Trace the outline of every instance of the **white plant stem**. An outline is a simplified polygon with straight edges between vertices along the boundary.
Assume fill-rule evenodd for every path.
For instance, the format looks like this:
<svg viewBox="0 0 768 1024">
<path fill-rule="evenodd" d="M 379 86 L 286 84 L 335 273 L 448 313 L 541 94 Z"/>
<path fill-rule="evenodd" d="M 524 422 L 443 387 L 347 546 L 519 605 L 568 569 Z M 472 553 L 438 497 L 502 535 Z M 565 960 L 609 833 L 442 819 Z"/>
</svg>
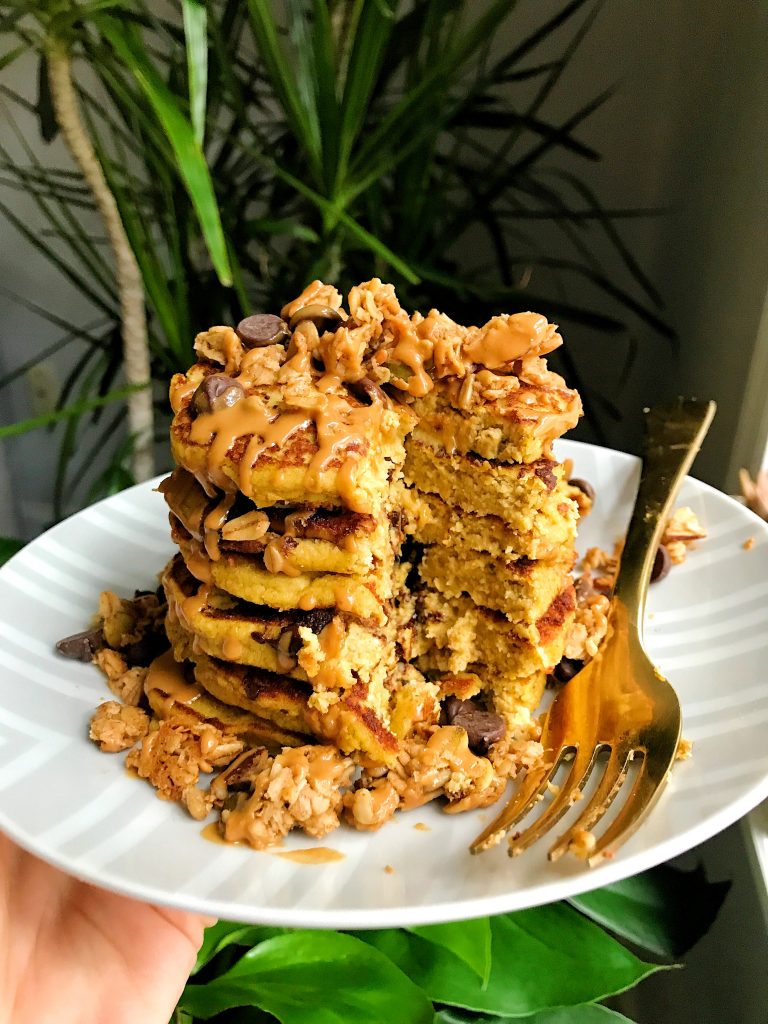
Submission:
<svg viewBox="0 0 768 1024">
<path fill-rule="evenodd" d="M 70 55 L 64 43 L 54 43 L 48 54 L 49 80 L 57 121 L 67 145 L 89 186 L 106 229 L 114 258 L 120 305 L 124 371 L 127 385 L 147 385 L 130 395 L 127 400 L 129 430 L 134 439 L 131 467 L 136 481 L 146 480 L 154 474 L 152 390 L 143 283 L 138 265 L 124 228 L 115 199 L 110 190 L 83 121 L 73 82 Z"/>
</svg>

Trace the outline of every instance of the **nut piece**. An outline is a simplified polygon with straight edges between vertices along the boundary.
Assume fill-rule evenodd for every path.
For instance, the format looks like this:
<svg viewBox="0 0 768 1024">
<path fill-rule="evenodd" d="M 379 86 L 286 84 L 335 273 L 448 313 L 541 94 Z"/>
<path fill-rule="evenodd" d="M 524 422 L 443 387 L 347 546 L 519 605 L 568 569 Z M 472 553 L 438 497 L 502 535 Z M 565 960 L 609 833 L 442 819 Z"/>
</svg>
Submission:
<svg viewBox="0 0 768 1024">
<path fill-rule="evenodd" d="M 299 323 L 306 320 L 313 321 L 319 333 L 327 329 L 335 329 L 343 320 L 341 313 L 332 307 L 318 304 L 310 304 L 296 311 L 290 319 L 289 324 L 291 331 L 295 330 Z"/>
<path fill-rule="evenodd" d="M 289 338 L 290 332 L 288 326 L 282 318 L 273 314 L 258 313 L 250 316 L 240 321 L 235 330 L 236 334 L 246 348 L 253 348 L 264 347 L 284 342 Z"/>
<path fill-rule="evenodd" d="M 196 412 L 201 414 L 217 412 L 235 405 L 245 397 L 245 392 L 241 384 L 234 379 L 224 374 L 212 374 L 201 383 L 194 393 L 192 403 Z"/>
</svg>

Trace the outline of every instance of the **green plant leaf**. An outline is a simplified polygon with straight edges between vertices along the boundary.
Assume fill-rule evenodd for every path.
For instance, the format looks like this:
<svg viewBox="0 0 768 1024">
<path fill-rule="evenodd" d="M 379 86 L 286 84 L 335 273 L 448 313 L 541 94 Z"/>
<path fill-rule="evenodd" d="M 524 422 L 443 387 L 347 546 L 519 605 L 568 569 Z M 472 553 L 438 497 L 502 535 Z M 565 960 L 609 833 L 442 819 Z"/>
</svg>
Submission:
<svg viewBox="0 0 768 1024">
<path fill-rule="evenodd" d="M 0 566 L 7 561 L 15 554 L 24 547 L 24 542 L 14 538 L 4 537 L 0 537 Z"/>
<path fill-rule="evenodd" d="M 29 51 L 25 44 L 20 44 L 4 54 L 0 58 L 0 71 L 7 67 L 23 54 Z"/>
<path fill-rule="evenodd" d="M 229 945 L 238 945 L 252 947 L 265 940 L 284 933 L 286 929 L 261 926 L 252 926 L 219 920 L 216 924 L 206 929 L 202 946 L 199 951 L 196 962 L 191 974 L 195 975 L 215 956 Z"/>
<path fill-rule="evenodd" d="M 111 16 L 98 16 L 99 27 L 135 77 L 161 124 L 174 150 L 180 175 L 184 181 L 201 226 L 214 267 L 222 284 L 229 287 L 232 282 L 232 273 L 218 206 L 209 170 L 203 153 L 195 138 L 193 128 L 180 109 L 176 98 L 157 73 L 134 26 L 125 21 L 117 21 Z"/>
<path fill-rule="evenodd" d="M 442 1009 L 436 1016 L 436 1024 L 512 1024 L 585 1024 L 633 1024 L 625 1016 L 602 1005 L 590 1003 L 538 1013 L 522 1017 L 505 1017 L 470 1014 L 451 1008 Z"/>
<path fill-rule="evenodd" d="M 247 0 L 251 23 L 261 56 L 277 97 L 284 111 L 286 118 L 305 153 L 317 184 L 323 181 L 322 168 L 320 130 L 315 103 L 302 103 L 291 65 L 280 45 L 279 32 L 269 5 L 262 0 Z"/>
<path fill-rule="evenodd" d="M 100 397 L 76 402 L 65 408 L 25 420 L 0 427 L 0 438 L 20 435 L 41 427 L 45 427 L 73 417 L 77 417 L 111 403 L 125 399 L 131 394 L 146 387 L 146 385 L 136 385 L 116 390 Z"/>
<path fill-rule="evenodd" d="M 284 1024 L 362 1024 L 432 1024 L 434 1012 L 431 1004 L 422 991 L 379 951 L 350 935 L 334 932 L 308 930 L 292 932 L 269 939 L 248 952 L 228 971 L 205 985 L 188 985 L 180 1002 L 180 1007 L 195 1016 L 207 1019 L 231 1007 L 253 1005 L 274 1015 Z"/>
<path fill-rule="evenodd" d="M 395 269 L 409 282 L 415 284 L 419 279 L 412 269 L 379 239 L 363 227 L 348 214 L 324 198 L 287 171 L 275 165 L 274 172 L 299 192 L 313 202 L 328 218 L 342 223 L 348 231 L 376 255 L 380 257 L 389 265 Z"/>
<path fill-rule="evenodd" d="M 498 1015 L 521 1016 L 597 1000 L 626 989 L 660 967 L 642 961 L 599 928 L 565 905 L 558 904 L 491 918 L 493 956 L 490 977 L 486 986 L 461 959 L 415 935 L 399 930 L 357 933 L 361 939 L 374 945 L 404 971 L 435 1002 Z"/>
<path fill-rule="evenodd" d="M 207 14 L 206 4 L 200 0 L 182 0 L 183 21 L 186 47 L 190 115 L 195 139 L 198 145 L 202 148 L 204 138 L 206 111 L 206 98 L 208 69 Z"/>
<path fill-rule="evenodd" d="M 702 867 L 687 871 L 667 865 L 662 865 L 651 870 L 571 899 L 570 904 L 593 920 L 620 936 L 657 955 L 677 958 L 687 952 L 708 930 L 715 919 L 730 888 L 730 882 L 709 882 Z"/>
<path fill-rule="evenodd" d="M 490 919 L 486 917 L 453 923 L 411 927 L 406 930 L 446 949 L 460 958 L 481 978 L 483 984 L 487 984 L 491 972 L 492 938 Z"/>
</svg>

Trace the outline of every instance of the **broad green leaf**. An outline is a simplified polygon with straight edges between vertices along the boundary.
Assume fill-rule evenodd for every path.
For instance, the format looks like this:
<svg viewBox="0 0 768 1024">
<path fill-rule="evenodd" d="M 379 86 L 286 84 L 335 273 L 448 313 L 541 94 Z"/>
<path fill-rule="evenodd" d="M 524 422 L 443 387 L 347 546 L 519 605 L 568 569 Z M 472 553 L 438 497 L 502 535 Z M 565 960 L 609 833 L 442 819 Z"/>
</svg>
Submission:
<svg viewBox="0 0 768 1024">
<path fill-rule="evenodd" d="M 24 542 L 14 538 L 0 537 L 0 565 L 6 562 L 24 546 Z"/>
<path fill-rule="evenodd" d="M 492 936 L 490 919 L 486 917 L 453 923 L 411 927 L 407 930 L 436 945 L 444 947 L 464 961 L 482 980 L 485 985 L 489 980 L 492 961 Z"/>
<path fill-rule="evenodd" d="M 80 401 L 62 409 L 25 420 L 0 427 L 0 438 L 20 435 L 41 427 L 48 426 L 73 417 L 77 417 L 111 403 L 125 399 L 131 394 L 143 389 L 147 385 L 137 385 L 113 391 L 97 398 Z"/>
<path fill-rule="evenodd" d="M 665 864 L 651 870 L 571 899 L 570 904 L 593 920 L 622 937 L 657 955 L 675 958 L 684 954 L 706 933 L 713 922 L 730 888 L 730 881 L 709 883 L 701 866 L 687 872 Z"/>
<path fill-rule="evenodd" d="M 202 946 L 199 951 L 196 962 L 191 974 L 195 974 L 223 949 L 231 945 L 238 945 L 252 947 L 265 940 L 284 933 L 286 929 L 261 926 L 252 926 L 219 920 L 216 924 L 206 929 Z"/>
<path fill-rule="evenodd" d="M 514 1024 L 633 1024 L 623 1015 L 600 1004 L 581 1004 L 521 1017 L 479 1016 L 451 1008 L 441 1010 L 436 1017 L 436 1024 L 505 1024 L 514 1020 Z"/>
<path fill-rule="evenodd" d="M 98 25 L 115 50 L 135 77 L 162 126 L 173 148 L 180 173 L 198 217 L 214 267 L 222 284 L 229 287 L 232 282 L 232 274 L 217 201 L 205 157 L 195 138 L 193 128 L 178 105 L 177 99 L 162 80 L 151 61 L 134 26 L 125 21 L 117 21 L 111 16 L 99 16 Z"/>
<path fill-rule="evenodd" d="M 422 991 L 379 951 L 350 935 L 333 932 L 308 930 L 293 932 L 267 940 L 248 952 L 227 972 L 205 985 L 188 985 L 180 1002 L 181 1008 L 203 1020 L 232 1007 L 253 1005 L 274 1015 L 284 1024 L 391 1024 L 432 1024 L 434 1012 L 431 1004 Z"/>
<path fill-rule="evenodd" d="M 203 0 L 182 0 L 183 19 L 186 47 L 190 115 L 195 139 L 198 145 L 202 148 L 204 138 L 206 109 L 206 99 L 208 68 L 207 23 L 207 9 Z"/>
<path fill-rule="evenodd" d="M 19 57 L 28 51 L 28 47 L 24 44 L 20 44 L 4 54 L 0 58 L 0 70 L 1 70 L 8 66 Z"/>
<path fill-rule="evenodd" d="M 603 931 L 562 903 L 491 918 L 493 956 L 490 977 L 486 986 L 462 960 L 445 950 L 403 930 L 356 933 L 385 954 L 436 1002 L 499 1015 L 520 1016 L 597 1000 L 626 989 L 660 967 L 642 961 Z"/>
</svg>

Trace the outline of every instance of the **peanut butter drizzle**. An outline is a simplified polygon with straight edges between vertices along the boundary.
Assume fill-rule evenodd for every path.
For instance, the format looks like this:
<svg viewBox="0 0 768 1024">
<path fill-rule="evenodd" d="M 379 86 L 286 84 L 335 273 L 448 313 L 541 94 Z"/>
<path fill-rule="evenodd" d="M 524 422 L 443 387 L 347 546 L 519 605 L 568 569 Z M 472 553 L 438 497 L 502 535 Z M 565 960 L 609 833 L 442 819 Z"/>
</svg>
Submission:
<svg viewBox="0 0 768 1024">
<path fill-rule="evenodd" d="M 341 652 L 342 645 L 345 635 L 345 630 L 343 621 L 340 616 L 334 616 L 319 634 L 319 640 L 320 646 L 327 658 L 337 658 Z"/>
<path fill-rule="evenodd" d="M 531 355 L 543 355 L 553 350 L 562 343 L 562 338 L 544 316 L 531 312 L 521 312 L 504 318 L 495 316 L 463 348 L 464 355 L 470 362 L 479 364 L 491 370 L 502 368 L 518 359 Z"/>
<path fill-rule="evenodd" d="M 339 610 L 347 612 L 354 612 L 355 608 L 355 593 L 350 584 L 338 584 L 334 590 L 334 604 Z"/>
<path fill-rule="evenodd" d="M 462 728 L 454 726 L 443 726 L 433 733 L 420 755 L 424 768 L 434 770 L 434 781 L 431 783 L 429 770 L 424 773 L 419 787 L 415 788 L 407 786 L 401 798 L 401 808 L 406 810 L 421 806 L 431 798 L 432 794 L 442 786 L 442 777 L 447 763 L 454 772 L 458 771 L 472 777 L 480 759 L 468 749 L 466 733 Z"/>
<path fill-rule="evenodd" d="M 210 584 L 203 583 L 196 593 L 186 598 L 178 604 L 177 608 L 179 616 L 188 629 L 193 630 L 193 619 L 202 613 L 208 602 L 211 588 Z"/>
<path fill-rule="evenodd" d="M 434 386 L 432 379 L 425 369 L 425 364 L 433 357 L 434 343 L 428 338 L 419 336 L 415 327 L 407 320 L 394 320 L 391 325 L 397 337 L 397 342 L 390 355 L 390 361 L 400 362 L 412 371 L 412 376 L 405 382 L 393 377 L 392 383 L 402 390 L 406 390 L 414 397 L 424 397 Z"/>
<path fill-rule="evenodd" d="M 243 645 L 239 639 L 232 635 L 226 635 L 222 644 L 222 652 L 226 661 L 236 662 L 242 655 L 244 650 Z"/>
<path fill-rule="evenodd" d="M 269 572 L 274 574 L 281 573 L 290 577 L 297 577 L 302 575 L 302 570 L 293 565 L 283 549 L 282 542 L 282 537 L 278 539 L 269 541 L 264 551 L 264 565 Z"/>
<path fill-rule="evenodd" d="M 345 859 L 345 855 L 334 849 L 326 847 L 313 847 L 315 848 L 302 849 L 290 851 L 280 851 L 275 854 L 279 857 L 299 863 L 314 865 L 327 863 Z"/>
<path fill-rule="evenodd" d="M 298 605 L 301 610 L 306 611 L 314 610 L 317 606 L 317 598 L 311 594 L 304 594 L 299 598 Z"/>
<path fill-rule="evenodd" d="M 162 713 L 166 716 L 170 711 L 174 703 L 190 704 L 200 697 L 202 692 L 198 687 L 187 683 L 183 673 L 182 666 L 174 659 L 172 651 L 168 651 L 158 657 L 150 664 L 144 684 L 144 689 L 147 696 L 153 689 L 164 695 Z"/>
<path fill-rule="evenodd" d="M 197 543 L 193 541 L 186 545 L 184 552 L 184 561 L 191 574 L 200 582 L 204 584 L 213 584 L 213 579 L 211 565 L 211 560 L 203 552 Z"/>
<path fill-rule="evenodd" d="M 225 522 L 236 497 L 235 493 L 225 493 L 218 504 L 206 515 L 203 522 L 204 528 L 204 545 L 209 558 L 215 561 L 220 558 L 219 539 L 219 532 Z"/>
<path fill-rule="evenodd" d="M 198 384 L 193 380 L 191 381 L 180 374 L 173 377 L 169 391 L 169 398 L 172 410 L 175 414 L 179 412 L 184 405 L 186 400 L 192 395 L 197 388 Z"/>
<path fill-rule="evenodd" d="M 213 821 L 206 825 L 201 830 L 201 836 L 207 840 L 222 845 L 237 845 L 236 841 L 229 841 L 225 839 L 222 833 L 220 825 L 218 821 Z"/>
</svg>

